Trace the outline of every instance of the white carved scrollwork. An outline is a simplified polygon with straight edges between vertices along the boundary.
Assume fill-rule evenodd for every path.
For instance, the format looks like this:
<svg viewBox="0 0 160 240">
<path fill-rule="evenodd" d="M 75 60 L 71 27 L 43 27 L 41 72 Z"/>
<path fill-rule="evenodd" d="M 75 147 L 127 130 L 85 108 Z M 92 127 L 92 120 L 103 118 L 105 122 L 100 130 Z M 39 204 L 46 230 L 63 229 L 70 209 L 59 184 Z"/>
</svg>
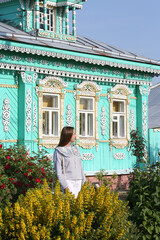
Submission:
<svg viewBox="0 0 160 240">
<path fill-rule="evenodd" d="M 29 31 L 30 23 L 31 15 L 31 11 L 28 10 L 27 13 L 27 28 Z"/>
<path fill-rule="evenodd" d="M 90 160 L 94 159 L 94 155 L 91 153 L 85 153 L 81 154 L 81 159 L 84 160 Z"/>
<path fill-rule="evenodd" d="M 21 72 L 21 77 L 24 84 L 25 82 L 25 72 Z"/>
<path fill-rule="evenodd" d="M 26 105 L 27 103 L 26 112 L 26 117 L 27 115 L 26 120 L 26 124 L 28 134 L 31 130 L 32 120 L 32 116 L 31 118 L 32 114 L 32 106 L 31 108 L 32 100 L 31 91 L 32 90 L 28 89 L 26 99 Z"/>
<path fill-rule="evenodd" d="M 135 130 L 135 120 L 134 109 L 131 109 L 130 122 L 130 128 L 131 132 L 133 130 Z"/>
<path fill-rule="evenodd" d="M 38 75 L 37 73 L 34 73 L 34 84 L 36 82 Z"/>
<path fill-rule="evenodd" d="M 125 154 L 123 153 L 116 153 L 115 152 L 114 157 L 116 160 L 121 160 L 125 158 Z"/>
<path fill-rule="evenodd" d="M 7 132 L 9 131 L 10 117 L 10 110 L 9 99 L 5 98 L 7 99 L 4 99 L 3 103 L 4 103 L 3 108 L 4 112 L 3 110 L 3 119 L 4 131 Z"/>
<path fill-rule="evenodd" d="M 72 116 L 71 105 L 69 104 L 67 105 L 66 118 L 66 122 L 68 126 L 72 126 Z"/>
<path fill-rule="evenodd" d="M 106 125 L 106 114 L 105 110 L 106 110 L 104 106 L 103 106 L 101 110 L 101 125 L 102 135 L 105 135 Z"/>
<path fill-rule="evenodd" d="M 143 103 L 142 112 L 143 110 L 143 131 L 145 137 L 147 133 L 147 105 L 145 100 Z"/>
<path fill-rule="evenodd" d="M 36 132 L 37 124 L 37 113 L 36 102 L 35 101 L 33 102 L 34 106 L 34 111 L 33 124 L 33 132 Z"/>
<path fill-rule="evenodd" d="M 149 92 L 147 92 L 147 88 L 142 88 L 142 86 L 139 86 L 140 94 L 142 95 L 144 95 L 148 94 L 149 96 Z"/>
<path fill-rule="evenodd" d="M 31 83 L 32 81 L 32 75 L 27 75 L 27 79 L 26 79 L 28 83 Z"/>
</svg>

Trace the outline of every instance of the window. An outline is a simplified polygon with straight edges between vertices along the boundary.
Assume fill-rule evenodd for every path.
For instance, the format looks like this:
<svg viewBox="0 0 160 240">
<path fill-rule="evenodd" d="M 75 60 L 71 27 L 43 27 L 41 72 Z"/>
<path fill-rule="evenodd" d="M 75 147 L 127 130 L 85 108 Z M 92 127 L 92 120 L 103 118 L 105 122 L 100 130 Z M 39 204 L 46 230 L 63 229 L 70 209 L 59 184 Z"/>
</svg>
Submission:
<svg viewBox="0 0 160 240">
<path fill-rule="evenodd" d="M 58 125 L 60 112 L 59 105 L 59 97 L 58 95 L 50 94 L 43 94 L 43 106 L 42 110 L 43 116 L 43 128 L 42 126 L 43 131 L 43 135 L 46 136 L 58 136 L 59 129 L 59 123 Z"/>
<path fill-rule="evenodd" d="M 80 104 L 79 117 L 80 121 L 79 128 L 79 132 L 80 136 L 87 137 L 93 137 L 94 135 L 94 98 L 88 98 L 80 97 Z"/>
<path fill-rule="evenodd" d="M 116 138 L 122 138 L 126 137 L 125 131 L 126 115 L 125 105 L 125 101 L 115 100 L 113 100 L 113 117 L 112 126 L 113 130 L 112 128 L 113 137 Z"/>
<path fill-rule="evenodd" d="M 129 131 L 129 113 L 130 101 L 130 97 L 133 92 L 132 91 L 128 86 L 121 84 L 117 84 L 113 87 L 112 87 L 108 93 L 108 98 L 110 105 L 110 149 L 113 147 L 120 149 L 126 147 L 128 144 L 130 136 Z"/>
<path fill-rule="evenodd" d="M 55 9 L 53 8 L 47 8 L 47 30 L 50 31 L 55 32 Z M 43 7 L 40 7 L 39 18 L 40 25 L 40 29 L 43 30 L 44 28 L 44 16 Z"/>
</svg>

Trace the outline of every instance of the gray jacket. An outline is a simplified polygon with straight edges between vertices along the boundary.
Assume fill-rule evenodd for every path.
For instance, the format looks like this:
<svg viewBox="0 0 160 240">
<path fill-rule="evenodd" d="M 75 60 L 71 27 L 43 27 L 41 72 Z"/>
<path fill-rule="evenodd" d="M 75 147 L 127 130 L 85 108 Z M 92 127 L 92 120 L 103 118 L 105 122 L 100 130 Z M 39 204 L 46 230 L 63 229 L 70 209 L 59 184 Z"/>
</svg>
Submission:
<svg viewBox="0 0 160 240">
<path fill-rule="evenodd" d="M 79 148 L 76 146 L 72 146 L 72 145 L 68 147 L 57 147 L 55 150 L 53 160 L 54 158 L 54 164 L 56 173 L 62 187 L 64 190 L 67 186 L 68 188 L 66 180 L 82 180 L 82 184 L 84 184 L 85 180 L 85 178 L 82 165 Z M 64 162 L 63 160 L 64 157 Z"/>
</svg>

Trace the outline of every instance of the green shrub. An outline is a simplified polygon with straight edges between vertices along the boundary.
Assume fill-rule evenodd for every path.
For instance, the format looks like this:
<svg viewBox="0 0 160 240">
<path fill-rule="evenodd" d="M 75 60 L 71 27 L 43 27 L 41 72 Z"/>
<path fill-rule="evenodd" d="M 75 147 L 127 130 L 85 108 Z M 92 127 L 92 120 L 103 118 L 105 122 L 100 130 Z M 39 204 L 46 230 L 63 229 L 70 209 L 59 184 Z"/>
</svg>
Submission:
<svg viewBox="0 0 160 240">
<path fill-rule="evenodd" d="M 131 209 L 131 214 L 130 219 L 136 224 L 138 231 L 137 235 L 137 239 L 141 240 L 148 240 L 146 239 L 155 240 L 160 240 L 160 230 L 160 163 L 157 163 L 153 165 L 146 165 L 141 169 L 135 169 L 131 178 L 128 197 L 129 205 Z"/>
<path fill-rule="evenodd" d="M 46 178 L 51 187 L 52 177 L 53 177 L 52 162 L 47 158 L 46 153 L 42 151 L 38 154 L 34 154 L 34 157 L 29 156 L 27 151 L 24 146 L 15 146 L 5 149 L 0 144 L 0 208 L 4 208 L 8 202 L 14 203 L 17 199 L 20 194 L 24 193 L 30 188 L 40 187 L 43 183 Z"/>
<path fill-rule="evenodd" d="M 42 240 L 49 240 L 53 239 L 60 240 L 95 240 L 99 239 L 108 240 L 124 239 L 123 236 L 129 225 L 127 218 L 128 216 L 126 203 L 125 203 L 118 199 L 118 194 L 111 194 L 109 190 L 103 184 L 96 192 L 93 186 L 91 187 L 86 183 L 83 187 L 76 200 L 72 194 L 68 192 L 64 194 L 61 192 L 59 183 L 57 182 L 53 196 L 45 183 L 40 189 L 32 189 L 28 190 L 25 196 L 21 195 L 16 203 L 12 206 L 10 205 L 6 207 L 4 217 L 0 216 L 0 231 L 3 240 L 17 239 Z"/>
</svg>

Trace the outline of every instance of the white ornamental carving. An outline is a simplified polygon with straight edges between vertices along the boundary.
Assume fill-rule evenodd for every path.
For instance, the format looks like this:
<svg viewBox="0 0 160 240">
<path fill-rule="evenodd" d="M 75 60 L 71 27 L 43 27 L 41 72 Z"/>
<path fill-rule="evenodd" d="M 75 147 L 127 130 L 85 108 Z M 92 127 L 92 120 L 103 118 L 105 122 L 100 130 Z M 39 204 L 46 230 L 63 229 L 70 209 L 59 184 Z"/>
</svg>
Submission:
<svg viewBox="0 0 160 240">
<path fill-rule="evenodd" d="M 81 158 L 82 160 L 86 160 L 86 161 L 94 159 L 94 155 L 91 153 L 83 153 L 82 155 L 81 153 Z"/>
<path fill-rule="evenodd" d="M 116 160 L 121 160 L 125 158 L 125 154 L 123 153 L 116 153 L 115 152 L 114 157 Z"/>
<path fill-rule="evenodd" d="M 3 104 L 4 102 L 3 109 L 3 119 L 4 131 L 7 132 L 9 131 L 10 117 L 10 110 L 9 99 L 5 98 L 7 99 L 4 99 Z"/>
<path fill-rule="evenodd" d="M 27 104 L 26 111 L 26 117 L 27 115 L 26 120 L 27 133 L 28 131 L 28 134 L 31 130 L 32 122 L 32 106 L 31 108 L 32 101 L 31 90 L 29 89 L 27 90 L 26 103 Z"/>
<path fill-rule="evenodd" d="M 104 106 L 103 106 L 101 110 L 101 123 L 102 135 L 105 135 L 106 125 L 106 111 L 105 113 L 106 110 Z"/>
<path fill-rule="evenodd" d="M 30 26 L 31 12 L 29 9 L 27 12 L 27 28 L 29 31 Z"/>
<path fill-rule="evenodd" d="M 67 105 L 66 118 L 66 122 L 68 126 L 72 126 L 72 116 L 71 105 L 69 104 Z"/>
<path fill-rule="evenodd" d="M 36 102 L 34 101 L 33 103 L 34 107 L 34 111 L 33 124 L 33 132 L 36 132 L 37 124 L 37 113 Z"/>
<path fill-rule="evenodd" d="M 145 100 L 143 103 L 142 112 L 143 110 L 143 131 L 145 137 L 147 133 L 147 105 Z"/>
<path fill-rule="evenodd" d="M 21 77 L 24 84 L 25 82 L 25 72 L 21 72 Z"/>
<path fill-rule="evenodd" d="M 149 95 L 148 91 L 147 93 L 147 88 L 142 88 L 142 86 L 139 86 L 140 93 L 141 95 L 145 95 L 148 94 Z"/>
<path fill-rule="evenodd" d="M 27 79 L 26 79 L 28 83 L 31 83 L 32 81 L 32 75 L 27 75 Z"/>
<path fill-rule="evenodd" d="M 130 128 L 131 132 L 133 130 L 135 130 L 135 120 L 134 109 L 131 109 L 130 122 Z"/>
</svg>

